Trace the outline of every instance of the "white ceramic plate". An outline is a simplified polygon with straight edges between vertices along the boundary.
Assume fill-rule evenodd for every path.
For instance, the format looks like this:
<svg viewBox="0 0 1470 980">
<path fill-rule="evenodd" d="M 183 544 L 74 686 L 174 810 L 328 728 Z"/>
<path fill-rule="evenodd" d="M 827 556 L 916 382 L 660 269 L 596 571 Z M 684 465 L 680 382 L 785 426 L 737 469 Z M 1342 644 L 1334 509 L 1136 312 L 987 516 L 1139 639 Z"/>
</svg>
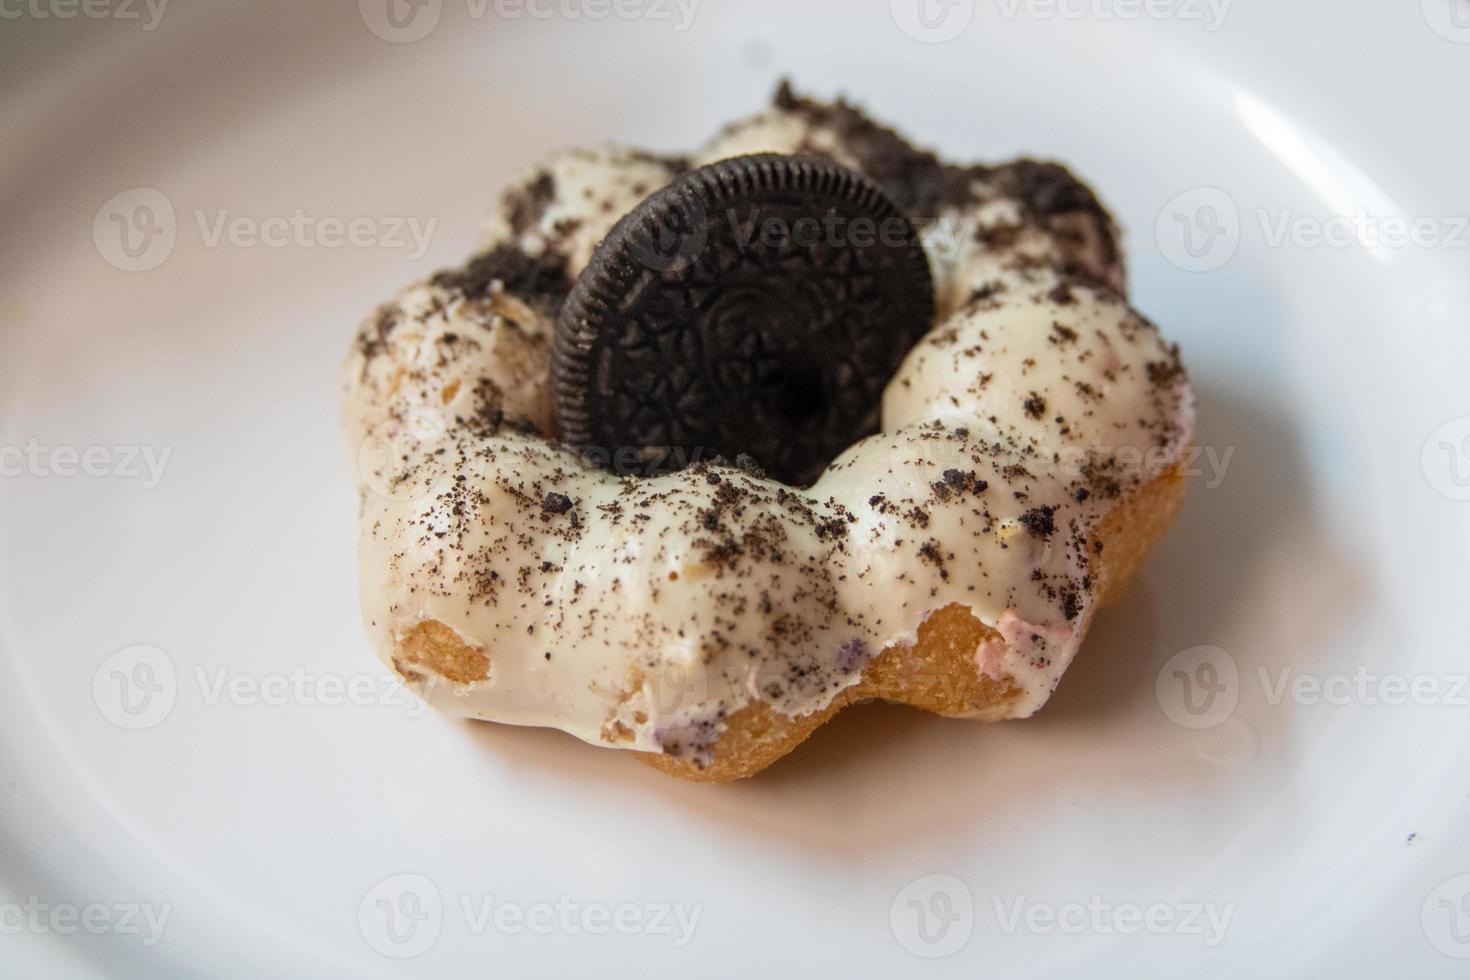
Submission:
<svg viewBox="0 0 1470 980">
<path fill-rule="evenodd" d="M 1466 573 L 1470 490 L 1470 247 L 1463 96 L 1470 78 L 1470 9 L 1463 0 L 1321 4 L 1256 0 L 973 0 L 784 2 L 517 0 L 145 6 L 142 0 L 30 0 L 0 7 L 0 465 L 0 972 L 7 976 L 573 976 L 1462 976 L 1470 966 Z M 356 622 L 352 478 L 337 434 L 334 372 L 357 319 L 401 283 L 463 258 L 501 182 L 551 148 L 612 138 L 679 150 L 761 104 L 783 72 L 823 96 L 842 90 L 954 157 L 1057 156 L 1094 181 L 1128 229 L 1135 302 L 1182 343 L 1200 395 L 1201 472 L 1178 524 L 1125 602 L 1103 616 L 1053 702 L 1030 722 L 976 726 L 878 705 L 848 711 L 761 779 L 729 787 L 690 786 L 560 734 L 428 717 L 382 679 Z M 359 216 L 358 245 L 331 244 Z"/>
</svg>

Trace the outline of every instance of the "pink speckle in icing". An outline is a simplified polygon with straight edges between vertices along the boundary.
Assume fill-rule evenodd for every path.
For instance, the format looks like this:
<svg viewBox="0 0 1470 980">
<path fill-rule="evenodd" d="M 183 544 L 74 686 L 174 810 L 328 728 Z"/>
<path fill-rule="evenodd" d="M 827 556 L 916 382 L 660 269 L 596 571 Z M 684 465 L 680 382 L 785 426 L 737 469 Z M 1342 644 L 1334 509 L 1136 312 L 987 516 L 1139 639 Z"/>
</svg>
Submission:
<svg viewBox="0 0 1470 980">
<path fill-rule="evenodd" d="M 1030 624 L 1008 609 L 1002 615 L 994 628 L 1001 638 L 982 641 L 976 652 L 977 668 L 983 676 L 999 681 L 1008 676 L 1014 677 L 1021 667 L 1037 673 L 1056 675 L 1064 665 L 1056 663 L 1056 659 L 1067 650 L 1072 631 L 1068 625 L 1054 626 Z"/>
</svg>

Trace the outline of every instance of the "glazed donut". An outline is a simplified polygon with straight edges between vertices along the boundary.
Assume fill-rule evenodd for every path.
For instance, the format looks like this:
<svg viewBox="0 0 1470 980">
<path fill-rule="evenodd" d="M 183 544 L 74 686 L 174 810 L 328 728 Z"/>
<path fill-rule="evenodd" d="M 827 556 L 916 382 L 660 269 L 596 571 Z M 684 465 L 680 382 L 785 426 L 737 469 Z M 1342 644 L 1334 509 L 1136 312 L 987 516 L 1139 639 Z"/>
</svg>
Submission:
<svg viewBox="0 0 1470 980">
<path fill-rule="evenodd" d="M 364 321 L 342 371 L 345 436 L 360 475 L 360 583 L 366 628 L 381 658 L 434 707 L 470 718 L 558 728 L 596 745 L 635 751 L 654 766 L 691 779 L 723 781 L 752 775 L 790 751 L 836 711 L 858 699 L 883 698 L 951 716 L 994 720 L 1030 716 L 1050 697 L 1100 605 L 1116 595 L 1171 519 L 1184 493 L 1183 459 L 1193 432 L 1193 396 L 1177 349 L 1127 304 L 1116 227 L 1090 190 L 1058 165 L 1024 160 L 996 167 L 946 165 L 848 105 L 799 98 L 784 83 L 771 109 L 726 129 L 690 159 L 615 148 L 562 152 L 509 189 L 469 264 L 408 287 Z M 882 391 L 881 431 L 853 443 L 806 488 L 782 484 L 751 467 L 713 459 L 654 476 L 627 472 L 560 441 L 550 374 L 557 315 L 580 274 L 621 216 L 691 169 L 753 152 L 817 156 L 867 176 L 911 218 L 930 261 L 936 320 Z"/>
</svg>

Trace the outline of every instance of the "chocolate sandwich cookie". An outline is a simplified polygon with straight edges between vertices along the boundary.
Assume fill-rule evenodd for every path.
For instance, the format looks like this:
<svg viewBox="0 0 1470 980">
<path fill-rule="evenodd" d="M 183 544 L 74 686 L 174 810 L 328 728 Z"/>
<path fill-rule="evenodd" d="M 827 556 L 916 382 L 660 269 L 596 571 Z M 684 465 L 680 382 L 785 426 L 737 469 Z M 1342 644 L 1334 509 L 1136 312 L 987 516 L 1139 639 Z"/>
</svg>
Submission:
<svg viewBox="0 0 1470 980">
<path fill-rule="evenodd" d="M 913 226 L 875 182 L 822 158 L 766 154 L 728 159 L 690 172 L 645 200 L 611 230 L 581 275 L 560 314 L 552 361 L 554 397 L 563 439 L 619 471 L 668 472 L 702 459 L 750 455 L 772 476 L 791 485 L 809 485 L 838 453 L 878 429 L 880 395 L 906 353 L 933 326 L 934 300 L 929 267 Z"/>
</svg>

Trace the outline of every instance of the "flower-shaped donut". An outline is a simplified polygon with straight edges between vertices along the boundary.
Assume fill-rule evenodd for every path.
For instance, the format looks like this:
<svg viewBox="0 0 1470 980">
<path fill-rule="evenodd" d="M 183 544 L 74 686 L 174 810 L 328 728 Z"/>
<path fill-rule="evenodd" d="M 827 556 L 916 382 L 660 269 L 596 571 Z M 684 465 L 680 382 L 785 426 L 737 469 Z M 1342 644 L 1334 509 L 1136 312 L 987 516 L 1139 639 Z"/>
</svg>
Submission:
<svg viewBox="0 0 1470 980">
<path fill-rule="evenodd" d="M 726 780 L 751 775 L 785 754 L 846 703 L 876 696 L 956 717 L 1025 718 L 1045 702 L 1073 657 L 1097 608 L 1117 592 L 1168 523 L 1184 493 L 1183 461 L 1193 428 L 1193 397 L 1176 349 L 1127 305 L 1117 232 L 1092 193 L 1059 165 L 1024 160 L 996 167 L 947 165 L 847 106 L 800 99 L 783 86 L 771 110 L 728 128 L 690 160 L 619 149 L 581 150 L 558 155 L 509 190 L 470 263 L 408 288 L 366 320 L 343 370 L 344 426 L 361 475 L 360 571 L 365 623 L 381 657 L 435 707 L 472 718 L 560 728 L 594 744 L 637 751 L 655 766 L 693 779 Z M 557 312 L 617 219 L 692 167 L 755 152 L 820 156 L 872 178 L 913 220 L 928 255 L 938 316 L 904 361 L 882 394 L 881 431 L 848 447 L 809 488 L 786 486 L 751 468 L 709 460 L 656 476 L 635 472 L 639 457 L 598 459 L 560 442 L 549 376 Z"/>
</svg>

